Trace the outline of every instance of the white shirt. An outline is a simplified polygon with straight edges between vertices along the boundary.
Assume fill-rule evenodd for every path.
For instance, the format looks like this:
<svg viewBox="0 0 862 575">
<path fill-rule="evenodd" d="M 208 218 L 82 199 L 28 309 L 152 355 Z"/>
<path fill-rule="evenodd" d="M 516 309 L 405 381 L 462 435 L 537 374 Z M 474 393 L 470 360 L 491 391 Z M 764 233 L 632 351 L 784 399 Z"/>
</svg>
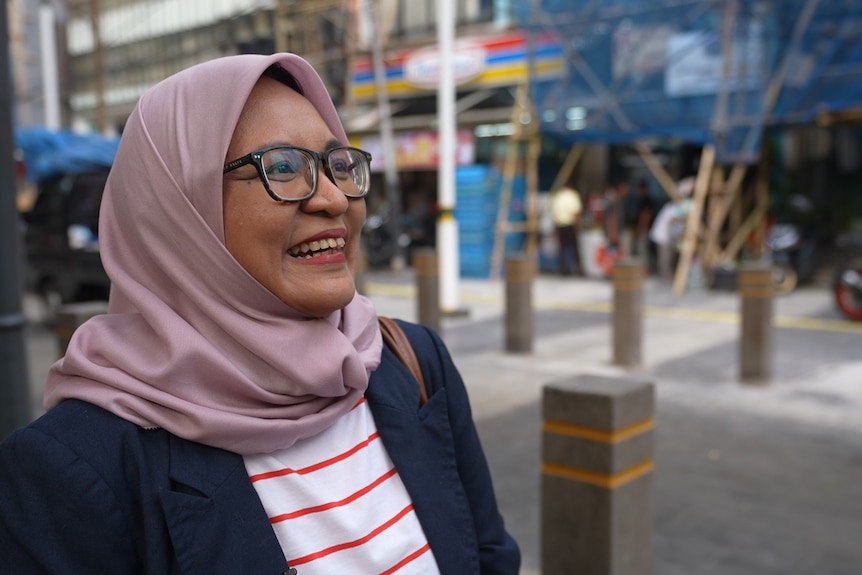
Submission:
<svg viewBox="0 0 862 575">
<path fill-rule="evenodd" d="M 343 573 L 418 575 L 440 573 L 407 492 L 379 436 L 370 410 L 364 399 L 346 415 L 318 436 L 298 441 L 292 448 L 273 453 L 244 456 L 245 467 L 261 500 L 290 566 L 303 575 Z"/>
</svg>

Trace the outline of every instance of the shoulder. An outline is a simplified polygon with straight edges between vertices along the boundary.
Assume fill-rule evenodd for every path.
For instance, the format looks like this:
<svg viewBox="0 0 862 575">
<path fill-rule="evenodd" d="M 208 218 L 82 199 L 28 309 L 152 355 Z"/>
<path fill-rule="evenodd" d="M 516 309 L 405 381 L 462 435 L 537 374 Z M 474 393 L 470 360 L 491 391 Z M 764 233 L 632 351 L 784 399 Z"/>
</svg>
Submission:
<svg viewBox="0 0 862 575">
<path fill-rule="evenodd" d="M 60 403 L 29 425 L 14 432 L 0 444 L 0 464 L 23 453 L 30 453 L 29 460 L 48 467 L 45 472 L 62 467 L 64 473 L 86 476 L 93 474 L 112 489 L 123 490 L 136 488 L 129 479 L 137 478 L 141 481 L 148 475 L 147 482 L 166 483 L 171 447 L 179 440 L 163 429 L 144 429 L 98 406 L 80 400 L 70 399 Z"/>
<path fill-rule="evenodd" d="M 446 346 L 436 331 L 424 325 L 396 319 L 412 347 L 422 372 L 427 394 L 429 398 L 443 388 L 451 388 L 460 382 L 460 377 Z M 369 387 L 372 397 L 383 396 L 398 397 L 405 394 L 405 390 L 410 389 L 409 394 L 404 396 L 405 405 L 414 406 L 416 398 L 412 397 L 416 384 L 409 385 L 409 381 L 414 381 L 407 368 L 388 347 L 384 347 L 381 364 L 373 374 Z"/>
<path fill-rule="evenodd" d="M 426 381 L 433 381 L 445 377 L 445 373 L 450 366 L 454 366 L 445 344 L 436 331 L 427 326 L 402 320 L 396 320 L 410 341 L 418 360 Z"/>
<path fill-rule="evenodd" d="M 87 453 L 112 452 L 108 445 L 120 444 L 124 439 L 134 434 L 138 428 L 133 424 L 97 406 L 80 400 L 71 399 L 62 402 L 44 414 L 29 425 L 13 433 L 7 441 L 39 437 L 43 437 L 45 441 L 61 444 L 74 451 Z"/>
</svg>

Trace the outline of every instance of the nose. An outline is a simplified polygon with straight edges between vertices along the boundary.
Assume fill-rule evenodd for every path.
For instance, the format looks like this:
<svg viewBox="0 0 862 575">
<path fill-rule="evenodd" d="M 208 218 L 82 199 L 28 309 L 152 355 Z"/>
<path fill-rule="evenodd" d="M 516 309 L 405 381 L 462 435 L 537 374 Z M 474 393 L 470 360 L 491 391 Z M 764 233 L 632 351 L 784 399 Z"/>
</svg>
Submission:
<svg viewBox="0 0 862 575">
<path fill-rule="evenodd" d="M 312 197 L 302 202 L 302 207 L 304 211 L 311 212 L 326 212 L 332 215 L 339 215 L 345 213 L 349 205 L 349 200 L 333 181 L 329 176 L 328 171 L 320 164 L 316 192 Z"/>
</svg>

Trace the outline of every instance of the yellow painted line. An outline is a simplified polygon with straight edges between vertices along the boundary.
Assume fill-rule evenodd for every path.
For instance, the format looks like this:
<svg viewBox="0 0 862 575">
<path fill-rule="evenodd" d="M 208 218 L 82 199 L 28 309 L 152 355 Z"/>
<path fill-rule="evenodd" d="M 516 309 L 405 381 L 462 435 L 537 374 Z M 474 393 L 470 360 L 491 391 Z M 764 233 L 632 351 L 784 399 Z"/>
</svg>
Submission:
<svg viewBox="0 0 862 575">
<path fill-rule="evenodd" d="M 543 430 L 558 435 L 564 435 L 606 443 L 616 444 L 630 438 L 647 432 L 655 428 L 655 423 L 653 417 L 613 431 L 608 431 L 586 426 L 551 420 L 544 421 L 543 426 Z"/>
<path fill-rule="evenodd" d="M 367 287 L 368 293 L 372 295 L 377 295 L 401 297 L 416 297 L 416 290 L 414 286 L 405 284 L 368 283 Z"/>
<path fill-rule="evenodd" d="M 644 306 L 644 314 L 649 316 L 718 323 L 736 324 L 740 322 L 740 316 L 739 312 L 719 310 L 715 310 L 688 308 L 677 308 L 653 306 Z"/>
<path fill-rule="evenodd" d="M 773 319 L 774 326 L 781 327 L 821 331 L 831 331 L 855 333 L 862 333 L 862 322 L 854 322 L 846 320 L 823 318 L 813 318 L 786 316 L 781 316 Z"/>
<path fill-rule="evenodd" d="M 643 306 L 643 312 L 645 316 L 715 323 L 736 324 L 740 323 L 740 313 L 735 311 L 659 306 Z M 795 316 L 775 316 L 772 324 L 777 327 L 815 331 L 854 333 L 862 333 L 862 322 L 855 322 L 848 320 L 824 318 L 811 318 Z M 578 311 L 602 313 L 612 313 L 614 304 L 610 301 L 581 301 L 541 298 L 534 302 L 534 309 Z M 403 284 L 368 283 L 368 294 L 399 297 L 416 297 L 415 285 Z M 504 302 L 504 295 L 468 293 L 462 295 L 462 299 L 468 303 L 503 306 Z"/>
<path fill-rule="evenodd" d="M 615 474 L 605 474 L 549 462 L 543 462 L 542 472 L 547 475 L 551 475 L 594 485 L 610 489 L 615 489 L 653 471 L 654 465 L 653 460 L 646 460 L 622 472 Z"/>
</svg>

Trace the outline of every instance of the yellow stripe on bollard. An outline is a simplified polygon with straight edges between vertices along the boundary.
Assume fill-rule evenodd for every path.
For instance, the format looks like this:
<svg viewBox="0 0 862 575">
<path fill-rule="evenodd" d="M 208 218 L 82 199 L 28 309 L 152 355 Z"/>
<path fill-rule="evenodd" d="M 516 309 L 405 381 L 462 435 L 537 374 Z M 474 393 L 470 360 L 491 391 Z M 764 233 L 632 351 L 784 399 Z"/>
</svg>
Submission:
<svg viewBox="0 0 862 575">
<path fill-rule="evenodd" d="M 616 489 L 655 470 L 653 460 L 646 460 L 621 472 L 614 474 L 605 474 L 576 468 L 554 463 L 543 462 L 542 473 L 610 489 Z"/>
<path fill-rule="evenodd" d="M 757 269 L 755 270 L 745 270 L 740 272 L 738 278 L 738 283 L 740 295 L 744 297 L 754 297 L 759 298 L 766 297 L 770 297 L 774 296 L 773 277 L 771 269 Z"/>
<path fill-rule="evenodd" d="M 543 430 L 553 434 L 570 436 L 607 443 L 618 443 L 635 436 L 655 429 L 655 422 L 653 418 L 647 419 L 613 431 L 608 431 L 586 426 L 582 426 L 558 421 L 544 421 Z"/>
<path fill-rule="evenodd" d="M 740 286 L 740 292 L 741 296 L 746 297 L 765 298 L 772 297 L 774 294 L 773 286 L 769 285 L 764 286 L 762 285 L 751 285 L 747 286 Z"/>
</svg>

